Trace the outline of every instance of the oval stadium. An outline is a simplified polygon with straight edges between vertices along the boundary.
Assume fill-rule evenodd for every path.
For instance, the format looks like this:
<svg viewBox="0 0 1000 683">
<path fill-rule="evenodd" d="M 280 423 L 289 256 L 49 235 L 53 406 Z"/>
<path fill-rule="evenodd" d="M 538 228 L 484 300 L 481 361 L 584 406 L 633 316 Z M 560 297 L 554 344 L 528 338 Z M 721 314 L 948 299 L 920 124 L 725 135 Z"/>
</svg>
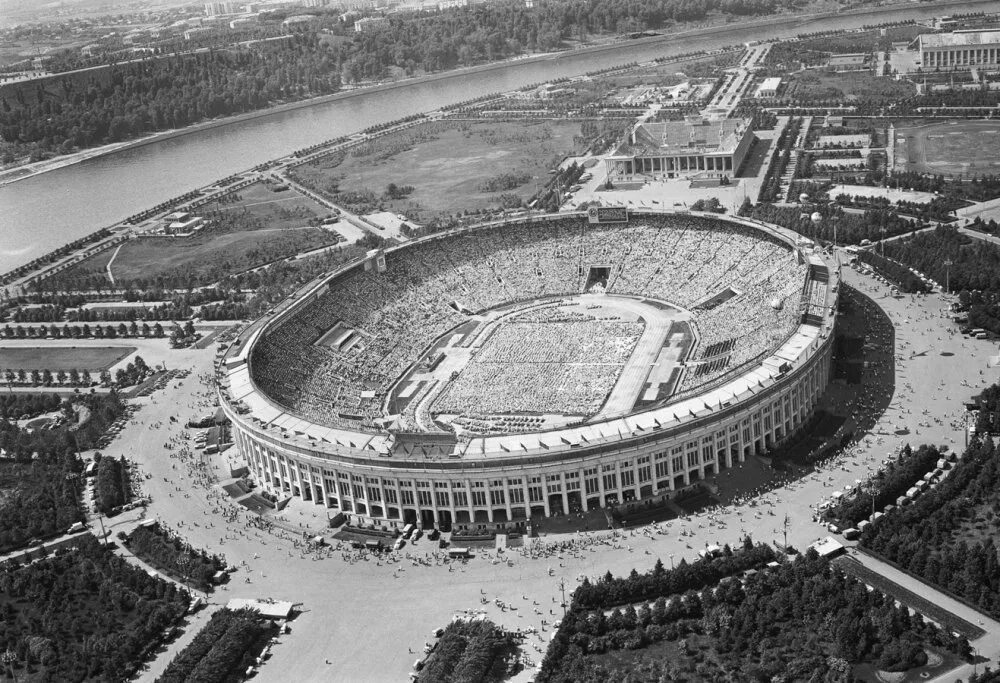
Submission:
<svg viewBox="0 0 1000 683">
<path fill-rule="evenodd" d="M 394 526 L 413 523 L 459 531 L 523 530 L 531 519 L 613 507 L 635 501 L 658 501 L 782 443 L 807 423 L 829 379 L 840 270 L 822 253 L 793 232 L 754 221 L 699 213 L 593 208 L 586 212 L 530 217 L 437 234 L 379 251 L 312 282 L 244 332 L 219 358 L 219 391 L 242 459 L 255 482 L 272 498 L 298 497 L 347 516 L 355 524 Z"/>
</svg>

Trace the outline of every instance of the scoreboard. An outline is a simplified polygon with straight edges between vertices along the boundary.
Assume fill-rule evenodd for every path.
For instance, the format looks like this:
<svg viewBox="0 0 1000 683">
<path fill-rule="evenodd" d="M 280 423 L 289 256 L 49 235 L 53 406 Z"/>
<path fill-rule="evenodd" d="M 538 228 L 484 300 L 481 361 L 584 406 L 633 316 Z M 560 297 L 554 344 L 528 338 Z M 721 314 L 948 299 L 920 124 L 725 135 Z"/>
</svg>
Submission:
<svg viewBox="0 0 1000 683">
<path fill-rule="evenodd" d="M 588 222 L 592 224 L 628 223 L 628 211 L 626 207 L 592 207 L 588 209 Z"/>
</svg>

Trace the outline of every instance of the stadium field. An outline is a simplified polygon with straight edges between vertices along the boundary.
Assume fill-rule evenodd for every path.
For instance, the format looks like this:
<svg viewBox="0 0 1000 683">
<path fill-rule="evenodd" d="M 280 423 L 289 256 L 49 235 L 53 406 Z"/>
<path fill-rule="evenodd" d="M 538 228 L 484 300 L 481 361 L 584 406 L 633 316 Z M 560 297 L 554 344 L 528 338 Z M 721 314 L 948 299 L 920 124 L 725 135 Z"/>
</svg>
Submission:
<svg viewBox="0 0 1000 683">
<path fill-rule="evenodd" d="M 896 129 L 896 142 L 894 166 L 896 170 L 922 172 L 948 175 L 971 174 L 994 174 L 1000 171 L 1000 122 L 979 120 L 937 123 L 923 126 Z"/>
</svg>

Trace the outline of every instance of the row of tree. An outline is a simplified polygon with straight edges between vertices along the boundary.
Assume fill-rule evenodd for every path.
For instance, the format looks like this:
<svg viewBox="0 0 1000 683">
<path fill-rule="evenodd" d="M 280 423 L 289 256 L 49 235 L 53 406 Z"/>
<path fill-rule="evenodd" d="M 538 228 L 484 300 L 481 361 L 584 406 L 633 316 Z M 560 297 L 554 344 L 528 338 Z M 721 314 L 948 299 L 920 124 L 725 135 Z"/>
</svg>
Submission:
<svg viewBox="0 0 1000 683">
<path fill-rule="evenodd" d="M 137 557 L 192 586 L 204 592 L 212 591 L 214 585 L 213 576 L 216 572 L 224 570 L 226 566 L 224 557 L 209 555 L 203 550 L 195 549 L 178 536 L 158 525 L 140 526 L 127 536 L 126 542 L 129 548 Z"/>
<path fill-rule="evenodd" d="M 97 473 L 94 488 L 96 505 L 99 511 L 105 514 L 110 514 L 132 500 L 133 493 L 130 478 L 130 468 L 123 455 L 120 459 L 116 459 L 108 457 L 97 459 Z"/>
<path fill-rule="evenodd" d="M 907 444 L 900 452 L 897 458 L 878 470 L 862 488 L 851 496 L 847 496 L 827 510 L 825 516 L 843 528 L 854 527 L 861 521 L 872 516 L 874 510 L 880 510 L 887 505 L 895 504 L 896 500 L 919 481 L 925 474 L 934 470 L 942 453 L 934 446 L 922 445 L 914 452 Z"/>
<path fill-rule="evenodd" d="M 57 339 L 84 339 L 92 337 L 112 339 L 143 336 L 159 338 L 164 336 L 164 328 L 159 322 L 151 326 L 146 323 L 139 325 L 134 321 L 129 325 L 120 322 L 119 326 L 94 324 L 70 325 L 66 324 L 59 326 L 54 324 L 48 325 L 25 327 L 21 325 L 11 326 L 6 324 L 2 331 L 3 337 L 10 339 L 41 338 L 51 337 Z"/>
<path fill-rule="evenodd" d="M 221 683 L 237 679 L 254 661 L 253 648 L 271 629 L 255 610 L 249 609 L 234 610 L 223 608 L 213 614 L 208 623 L 183 650 L 176 655 L 158 679 L 156 683 Z"/>
<path fill-rule="evenodd" d="M 18 385 L 25 386 L 29 385 L 34 387 L 60 385 L 64 386 L 87 387 L 92 385 L 92 377 L 90 371 L 85 369 L 81 370 L 74 368 L 67 371 L 61 369 L 54 372 L 48 369 L 34 369 L 30 370 L 9 368 L 4 370 L 4 381 L 9 386 Z"/>
<path fill-rule="evenodd" d="M 604 609 L 617 605 L 655 599 L 661 596 L 675 595 L 691 590 L 699 590 L 717 583 L 723 578 L 753 569 L 759 569 L 776 559 L 775 553 L 768 545 L 754 545 L 748 536 L 742 548 L 736 553 L 727 545 L 722 549 L 722 556 L 711 561 L 700 561 L 690 564 L 683 558 L 675 569 L 667 571 L 658 559 L 652 571 L 641 575 L 634 570 L 626 577 L 615 578 L 608 572 L 600 581 L 593 583 L 586 579 L 574 591 L 574 605 L 582 609 Z"/>
<path fill-rule="evenodd" d="M 895 260 L 886 257 L 872 249 L 859 252 L 857 259 L 873 268 L 879 273 L 896 285 L 902 293 L 923 293 L 931 291 L 931 286 L 926 283 L 909 268 Z"/>
</svg>

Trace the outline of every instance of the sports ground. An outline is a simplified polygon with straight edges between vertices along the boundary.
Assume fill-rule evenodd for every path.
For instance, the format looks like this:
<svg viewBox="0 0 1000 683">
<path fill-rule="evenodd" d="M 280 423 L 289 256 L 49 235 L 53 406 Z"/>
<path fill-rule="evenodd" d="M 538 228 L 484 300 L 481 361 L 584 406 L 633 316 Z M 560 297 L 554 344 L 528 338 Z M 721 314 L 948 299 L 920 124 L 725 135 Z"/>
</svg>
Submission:
<svg viewBox="0 0 1000 683">
<path fill-rule="evenodd" d="M 897 128 L 895 134 L 895 170 L 950 175 L 957 175 L 971 173 L 995 173 L 1000 171 L 1000 121 L 980 120 L 937 123 L 907 128 Z"/>
<path fill-rule="evenodd" d="M 690 349 L 689 314 L 665 305 L 655 305 L 629 297 L 588 294 L 545 303 L 489 312 L 476 317 L 469 326 L 448 333 L 431 354 L 443 353 L 443 358 L 434 370 L 410 372 L 393 391 L 401 401 L 418 394 L 419 387 L 436 382 L 441 387 L 425 399 L 435 414 L 538 415 L 547 427 L 562 422 L 556 415 L 603 419 L 631 412 L 637 403 L 669 397 L 675 384 L 679 365 Z M 512 394 L 501 391 L 502 387 L 517 388 Z"/>
<path fill-rule="evenodd" d="M 74 370 L 103 371 L 135 351 L 136 347 L 126 346 L 105 346 L 101 347 L 87 346 L 44 346 L 34 347 L 0 348 L 0 369 L 49 370 L 54 372 Z"/>
</svg>

